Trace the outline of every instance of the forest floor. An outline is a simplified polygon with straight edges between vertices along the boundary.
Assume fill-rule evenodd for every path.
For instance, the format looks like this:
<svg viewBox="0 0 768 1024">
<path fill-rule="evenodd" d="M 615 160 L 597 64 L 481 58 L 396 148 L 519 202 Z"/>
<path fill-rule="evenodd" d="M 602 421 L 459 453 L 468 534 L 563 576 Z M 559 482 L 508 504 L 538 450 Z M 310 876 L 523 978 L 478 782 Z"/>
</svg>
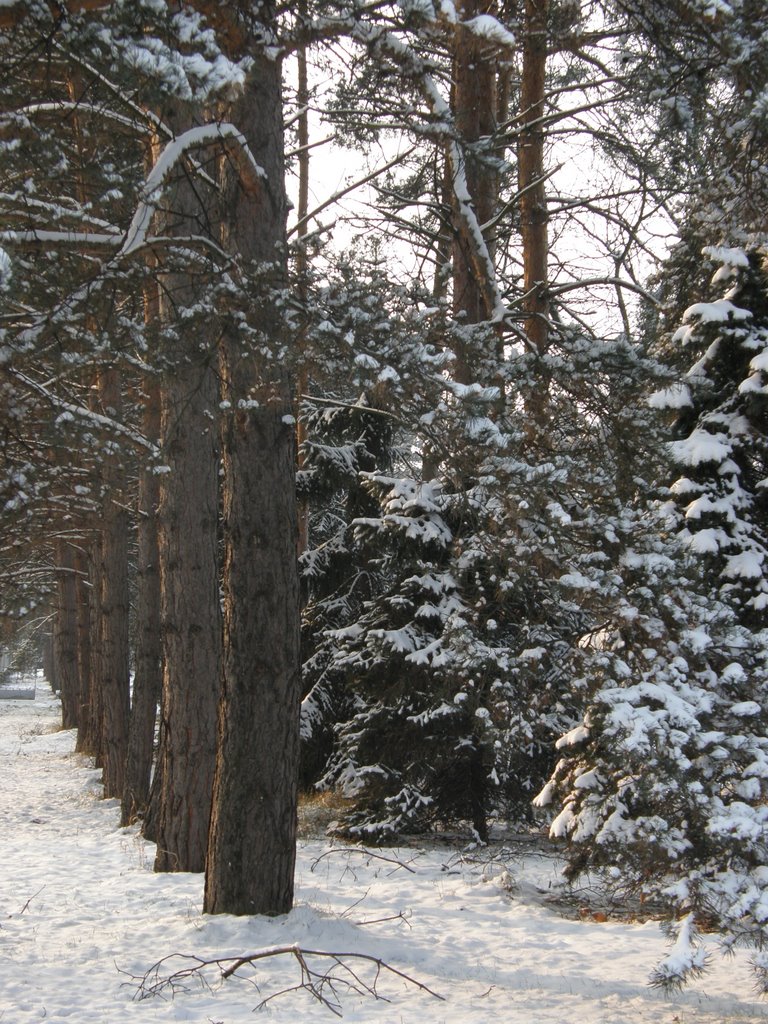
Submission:
<svg viewBox="0 0 768 1024">
<path fill-rule="evenodd" d="M 293 912 L 279 919 L 202 916 L 202 875 L 156 875 L 152 870 L 154 851 L 133 829 L 120 829 L 118 803 L 100 799 L 99 773 L 74 751 L 74 734 L 59 729 L 59 703 L 39 681 L 36 700 L 0 700 L 0 1023 L 5 1024 L 153 1024 L 157 1022 L 236 1024 L 262 1019 L 284 1022 L 334 1020 L 334 1009 L 345 1021 L 390 1024 L 711 1024 L 768 1021 L 768 1006 L 754 997 L 746 954 L 724 961 L 713 947 L 712 968 L 702 980 L 671 998 L 647 986 L 647 976 L 668 947 L 658 924 L 607 904 L 598 884 L 570 893 L 561 888 L 558 859 L 546 844 L 532 836 L 500 835 L 486 848 L 470 850 L 455 841 L 412 843 L 399 849 L 366 850 L 332 843 L 316 832 L 324 812 L 317 807 L 305 816 L 297 863 L 297 901 Z M 305 958 L 309 970 L 335 973 L 316 992 L 326 1003 L 302 988 L 297 954 L 274 952 L 283 946 L 373 957 L 401 972 L 395 974 L 364 959 Z M 169 975 L 214 959 L 235 958 L 265 950 L 274 953 L 224 979 L 215 965 L 166 985 Z M 138 1000 L 143 976 L 145 990 L 156 988 L 156 994 Z"/>
</svg>

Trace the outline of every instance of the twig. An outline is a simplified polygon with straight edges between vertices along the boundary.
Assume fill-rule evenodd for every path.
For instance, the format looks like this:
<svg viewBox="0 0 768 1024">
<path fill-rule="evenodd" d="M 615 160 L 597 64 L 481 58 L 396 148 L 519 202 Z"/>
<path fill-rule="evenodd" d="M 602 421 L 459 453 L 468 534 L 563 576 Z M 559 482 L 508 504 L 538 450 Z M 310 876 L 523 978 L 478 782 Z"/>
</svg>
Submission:
<svg viewBox="0 0 768 1024">
<path fill-rule="evenodd" d="M 354 923 L 358 926 L 364 926 L 400 920 L 407 925 L 410 930 L 411 926 L 408 918 L 411 916 L 411 911 L 401 911 L 396 914 L 375 919 L 361 920 Z"/>
<path fill-rule="evenodd" d="M 20 917 L 29 907 L 33 899 L 34 899 L 43 892 L 46 887 L 44 884 L 39 890 L 29 897 L 19 912 Z"/>
</svg>

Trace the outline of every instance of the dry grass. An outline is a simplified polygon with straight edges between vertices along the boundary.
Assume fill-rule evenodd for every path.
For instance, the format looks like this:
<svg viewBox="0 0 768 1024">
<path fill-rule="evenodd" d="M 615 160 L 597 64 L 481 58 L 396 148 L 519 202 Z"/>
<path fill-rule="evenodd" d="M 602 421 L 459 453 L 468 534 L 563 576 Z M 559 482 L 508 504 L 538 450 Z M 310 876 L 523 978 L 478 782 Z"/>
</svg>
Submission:
<svg viewBox="0 0 768 1024">
<path fill-rule="evenodd" d="M 352 802 L 333 790 L 318 792 L 309 792 L 301 793 L 299 797 L 298 820 L 298 838 L 303 839 L 324 838 L 329 825 L 340 818 Z"/>
</svg>

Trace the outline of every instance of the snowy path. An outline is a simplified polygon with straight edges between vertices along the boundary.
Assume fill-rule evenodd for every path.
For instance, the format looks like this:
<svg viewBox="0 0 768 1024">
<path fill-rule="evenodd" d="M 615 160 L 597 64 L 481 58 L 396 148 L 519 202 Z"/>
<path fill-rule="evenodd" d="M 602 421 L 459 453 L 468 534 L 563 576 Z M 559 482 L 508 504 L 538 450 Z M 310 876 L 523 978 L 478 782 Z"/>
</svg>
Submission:
<svg viewBox="0 0 768 1024">
<path fill-rule="evenodd" d="M 294 968 L 286 959 L 266 961 L 259 976 L 260 993 L 247 981 L 234 978 L 221 985 L 212 974 L 213 991 L 194 986 L 168 1000 L 131 1001 L 136 987 L 118 969 L 136 974 L 170 952 L 233 955 L 264 946 L 296 942 L 309 948 L 365 952 L 380 956 L 443 994 L 445 1003 L 406 987 L 397 979 L 383 979 L 379 988 L 390 1002 L 343 996 L 344 1021 L 389 1024 L 719 1024 L 736 1021 L 768 1021 L 768 1007 L 753 1001 L 745 958 L 716 963 L 711 975 L 673 1000 L 648 989 L 646 975 L 665 948 L 656 924 L 586 923 L 562 919 L 533 898 L 535 885 L 545 887 L 555 878 L 551 860 L 534 857 L 509 865 L 519 883 L 519 894 L 509 896 L 495 874 L 464 863 L 448 850 L 402 851 L 413 873 L 386 862 L 340 849 L 316 861 L 329 848 L 319 841 L 300 845 L 297 907 L 287 918 L 274 920 L 201 917 L 202 876 L 157 876 L 151 872 L 152 850 L 131 830 L 119 830 L 117 804 L 99 799 L 98 774 L 73 752 L 73 734 L 56 731 L 58 704 L 43 688 L 35 702 L 0 700 L 0 1023 L 25 1024 L 41 1021 L 72 1024 L 151 1024 L 170 1021 L 192 1024 L 240 1024 L 263 1018 L 282 1022 L 334 1020 L 329 1011 L 302 992 L 282 996 L 254 1019 L 253 1010 L 264 996 L 296 983 Z"/>
</svg>

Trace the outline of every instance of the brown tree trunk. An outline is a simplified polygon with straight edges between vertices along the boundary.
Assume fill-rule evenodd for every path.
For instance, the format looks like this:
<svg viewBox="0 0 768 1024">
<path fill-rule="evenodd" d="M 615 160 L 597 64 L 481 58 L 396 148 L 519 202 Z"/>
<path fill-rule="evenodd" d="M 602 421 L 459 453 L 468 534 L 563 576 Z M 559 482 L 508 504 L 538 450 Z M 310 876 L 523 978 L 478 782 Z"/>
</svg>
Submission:
<svg viewBox="0 0 768 1024">
<path fill-rule="evenodd" d="M 289 387 L 277 367 L 259 370 L 255 357 L 245 358 L 238 335 L 228 330 L 222 340 L 222 372 L 230 409 L 223 434 L 225 563 L 224 570 L 224 679 L 204 903 L 206 913 L 285 914 L 292 907 L 299 749 L 300 668 L 294 448 Z M 283 284 L 286 209 L 280 65 L 259 53 L 257 40 L 252 40 L 255 57 L 246 85 L 226 115 L 244 134 L 258 164 L 266 170 L 268 180 L 259 195 L 246 194 L 230 167 L 224 167 L 224 205 L 223 245 L 245 261 L 270 262 L 275 268 L 275 286 Z M 260 295 L 258 327 L 279 347 L 280 311 L 267 294 Z M 260 16 L 265 20 L 274 7 L 263 3 Z"/>
<path fill-rule="evenodd" d="M 184 319 L 184 310 L 196 306 L 207 281 L 188 273 L 176 271 L 160 275 L 160 316 L 164 331 L 161 355 L 169 369 L 161 385 L 161 446 L 167 471 L 161 478 L 159 533 L 163 667 L 158 786 L 153 786 L 150 815 L 151 834 L 157 845 L 155 871 L 204 871 L 215 759 L 217 713 L 221 675 L 221 623 L 218 563 L 219 443 L 217 426 L 220 397 L 215 352 L 216 326 L 211 317 Z M 196 181 L 180 167 L 176 183 L 166 192 L 160 233 L 175 237 L 207 232 L 208 212 Z M 193 126 L 183 110 L 168 109 L 162 116 L 179 133 Z"/>
<path fill-rule="evenodd" d="M 523 31 L 523 57 L 520 108 L 520 128 L 518 136 L 518 183 L 524 270 L 524 291 L 525 331 L 536 352 L 542 355 L 547 351 L 549 326 L 548 273 L 548 221 L 546 187 L 544 179 L 544 155 L 545 129 L 541 119 L 545 113 L 545 101 L 548 30 L 547 26 L 548 0 L 525 0 L 525 17 Z"/>
<path fill-rule="evenodd" d="M 79 547 L 76 552 L 77 582 L 78 664 L 79 694 L 78 727 L 76 746 L 77 752 L 89 752 L 94 744 L 90 732 L 91 721 L 90 706 L 91 678 L 91 648 L 90 609 L 92 588 L 89 577 L 89 561 L 83 548 Z"/>
<path fill-rule="evenodd" d="M 453 99 L 455 123 L 464 150 L 466 181 L 478 222 L 481 226 L 491 221 L 496 210 L 498 198 L 498 174 L 488 161 L 492 156 L 488 146 L 496 129 L 497 87 L 496 79 L 497 63 L 489 46 L 474 32 L 460 24 L 456 28 L 454 51 L 454 80 Z M 468 235 L 463 219 L 455 212 L 452 261 L 453 312 L 455 317 L 465 323 L 476 324 L 490 318 L 494 311 L 488 308 L 487 290 L 479 276 L 474 240 Z M 453 377 L 461 383 L 470 384 L 474 378 L 472 349 L 458 339 L 453 344 L 456 360 Z M 494 13 L 497 0 L 463 0 L 457 5 L 463 22 L 481 15 Z M 485 237 L 488 250 L 492 257 L 495 247 L 493 238 Z"/>
<path fill-rule="evenodd" d="M 119 483 L 125 472 L 116 459 L 110 457 L 105 461 L 106 491 L 98 550 L 101 561 L 100 572 L 100 596 L 99 659 L 101 667 L 101 735 L 100 748 L 104 773 L 104 793 L 107 798 L 122 797 L 129 728 L 129 645 L 128 520 Z M 105 369 L 99 373 L 99 391 L 102 404 L 109 415 L 119 418 L 122 406 L 120 373 L 114 369 Z"/>
<path fill-rule="evenodd" d="M 102 562 L 100 554 L 100 535 L 96 534 L 91 543 L 88 557 L 91 586 L 88 618 L 89 636 L 87 651 L 89 662 L 89 678 L 90 682 L 86 730 L 81 751 L 94 757 L 96 767 L 103 767 L 102 732 L 102 668 L 100 656 L 102 619 L 100 610 L 101 602 L 101 590 Z"/>
<path fill-rule="evenodd" d="M 74 728 L 78 725 L 79 704 L 78 653 L 77 606 L 77 585 L 74 552 L 70 544 L 59 538 L 56 543 L 57 583 L 57 596 L 54 640 L 56 689 L 60 692 L 62 715 L 62 726 L 66 729 Z"/>
<path fill-rule="evenodd" d="M 160 505 L 161 610 L 163 639 L 163 685 L 159 769 L 161 785 L 155 827 L 156 871 L 200 871 L 204 869 L 215 758 L 217 708 L 220 690 L 221 627 L 219 601 L 217 545 L 218 496 L 218 457 L 215 418 L 219 396 L 215 367 L 201 361 L 199 349 L 193 362 L 181 364 L 164 385 L 162 417 L 163 454 L 170 471 L 163 478 Z M 189 337 L 187 345 L 194 352 L 194 342 Z"/>
<path fill-rule="evenodd" d="M 143 814 L 148 803 L 154 743 L 155 724 L 162 686 L 162 646 L 160 628 L 160 585 L 157 517 L 159 494 L 158 476 L 146 465 L 139 476 L 137 589 L 135 623 L 135 664 L 124 791 L 122 797 L 121 825 L 129 825 Z M 145 399 L 144 436 L 155 442 L 159 437 L 160 423 L 160 395 L 158 386 L 149 380 Z"/>
<path fill-rule="evenodd" d="M 299 109 L 297 129 L 299 146 L 298 167 L 298 200 L 297 215 L 298 219 L 296 269 L 298 296 L 301 303 L 306 304 L 308 295 L 307 284 L 308 265 L 307 261 L 306 240 L 309 229 L 308 222 L 310 165 L 308 104 L 309 100 L 307 48 L 304 43 L 297 49 L 297 105 Z M 298 506 L 298 551 L 300 555 L 309 548 L 309 529 L 310 511 L 308 499 L 304 499 Z M 303 445 L 306 440 L 306 426 L 298 414 L 296 429 L 297 457 L 297 469 L 301 469 L 304 462 Z M 302 360 L 298 376 L 297 412 L 300 411 L 301 396 L 307 391 L 308 377 L 306 367 Z M 307 19 L 307 0 L 298 0 L 298 14 L 300 19 Z M 300 352 L 304 350 L 304 330 L 297 341 Z"/>
<path fill-rule="evenodd" d="M 55 668 L 54 641 L 53 632 L 46 637 L 44 642 L 42 655 L 44 676 L 52 690 L 56 691 Z"/>
</svg>

